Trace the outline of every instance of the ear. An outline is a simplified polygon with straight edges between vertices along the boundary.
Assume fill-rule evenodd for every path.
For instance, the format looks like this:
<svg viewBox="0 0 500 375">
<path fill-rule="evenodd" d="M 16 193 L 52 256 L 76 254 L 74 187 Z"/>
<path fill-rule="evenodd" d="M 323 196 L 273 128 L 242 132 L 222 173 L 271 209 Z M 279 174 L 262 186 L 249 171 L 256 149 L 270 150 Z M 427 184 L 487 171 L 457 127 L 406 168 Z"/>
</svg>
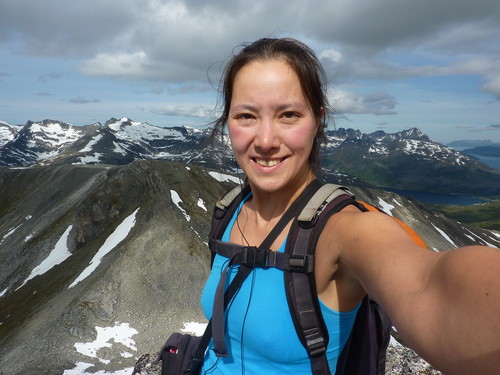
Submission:
<svg viewBox="0 0 500 375">
<path fill-rule="evenodd" d="M 325 112 L 324 107 L 321 107 L 320 109 L 320 113 L 318 117 L 316 119 L 316 132 L 319 129 L 321 122 L 325 115 Z"/>
</svg>

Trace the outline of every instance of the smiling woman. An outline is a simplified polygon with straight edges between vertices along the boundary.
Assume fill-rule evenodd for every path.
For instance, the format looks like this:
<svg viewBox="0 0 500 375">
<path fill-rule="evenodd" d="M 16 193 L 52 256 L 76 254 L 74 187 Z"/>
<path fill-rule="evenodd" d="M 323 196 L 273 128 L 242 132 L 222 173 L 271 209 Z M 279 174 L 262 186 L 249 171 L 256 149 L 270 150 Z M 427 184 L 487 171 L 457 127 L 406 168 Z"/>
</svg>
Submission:
<svg viewBox="0 0 500 375">
<path fill-rule="evenodd" d="M 478 246 L 437 253 L 416 245 L 405 230 L 391 217 L 377 211 L 362 212 L 355 203 L 347 203 L 327 220 L 317 240 L 311 272 L 315 294 L 327 334 L 319 368 L 307 340 L 299 340 L 287 301 L 283 272 L 291 272 L 296 259 L 284 251 L 292 226 L 290 207 L 295 208 L 303 195 L 322 183 L 316 181 L 319 147 L 323 138 L 329 109 L 321 66 L 309 47 L 293 39 L 262 39 L 246 46 L 228 63 L 223 79 L 223 109 L 214 129 L 213 137 L 227 125 L 234 157 L 246 176 L 246 192 L 223 232 L 220 243 L 223 251 L 217 253 L 202 296 L 202 306 L 207 318 L 213 318 L 213 340 L 205 357 L 201 373 L 214 374 L 254 373 L 259 374 L 353 374 L 337 365 L 352 329 L 362 301 L 368 293 L 387 313 L 405 342 L 438 369 L 451 374 L 494 374 L 500 366 L 500 294 L 500 255 L 496 249 Z M 247 262 L 238 267 L 234 260 L 237 253 L 230 257 L 225 249 L 258 249 L 267 253 L 265 267 L 252 269 L 231 301 L 224 323 L 217 302 L 226 285 Z M 290 256 L 288 270 L 269 267 L 269 259 Z M 356 374 L 383 374 L 383 370 L 375 363 L 370 369 L 360 369 Z M 365 358 L 355 358 L 360 363 L 366 363 Z M 467 279 L 463 278 L 463 269 L 467 269 Z M 267 241 L 269 233 L 277 235 Z"/>
<path fill-rule="evenodd" d="M 279 191 L 285 186 L 294 190 L 302 190 L 302 184 L 312 180 L 313 176 L 308 160 L 316 135 L 320 120 L 315 117 L 307 100 L 303 95 L 300 83 L 296 75 L 286 62 L 278 60 L 252 62 L 243 67 L 236 77 L 233 88 L 234 92 L 231 103 L 228 122 L 228 128 L 234 155 L 237 162 L 251 181 L 255 181 L 253 188 L 268 192 Z M 294 178 L 299 185 L 289 185 Z"/>
<path fill-rule="evenodd" d="M 229 121 L 230 111 L 235 105 L 233 101 L 235 78 L 242 68 L 250 62 L 263 62 L 285 63 L 290 71 L 296 74 L 294 78 L 300 86 L 300 91 L 305 101 L 301 105 L 306 106 L 318 122 L 312 149 L 309 158 L 310 165 L 315 171 L 319 166 L 319 151 L 320 145 L 325 139 L 325 132 L 327 127 L 329 116 L 332 112 L 327 97 L 327 78 L 322 66 L 313 51 L 307 46 L 297 41 L 291 43 L 286 39 L 262 39 L 244 48 L 244 53 L 237 55 L 227 64 L 221 85 L 222 99 L 221 115 L 214 123 L 212 139 L 218 134 L 222 132 Z M 283 103 L 284 108 L 281 108 L 283 112 L 288 112 L 286 106 L 292 103 Z"/>
</svg>

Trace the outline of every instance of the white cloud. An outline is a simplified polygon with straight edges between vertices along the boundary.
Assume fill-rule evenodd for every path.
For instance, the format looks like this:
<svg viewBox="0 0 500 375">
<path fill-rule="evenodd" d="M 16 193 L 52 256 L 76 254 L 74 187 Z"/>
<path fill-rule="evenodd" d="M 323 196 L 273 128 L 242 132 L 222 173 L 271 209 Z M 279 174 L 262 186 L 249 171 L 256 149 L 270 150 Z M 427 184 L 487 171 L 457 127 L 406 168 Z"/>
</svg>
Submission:
<svg viewBox="0 0 500 375">
<path fill-rule="evenodd" d="M 323 59 L 328 61 L 334 64 L 340 63 L 341 62 L 343 57 L 341 52 L 335 49 L 328 49 L 321 51 L 318 55 L 319 59 Z"/>
<path fill-rule="evenodd" d="M 214 111 L 213 107 L 201 104 L 180 104 L 178 105 L 166 105 L 152 108 L 151 112 L 162 115 L 171 116 L 191 117 L 198 118 L 208 118 L 214 116 Z"/>
<path fill-rule="evenodd" d="M 397 113 L 394 110 L 397 103 L 394 97 L 386 93 L 380 92 L 376 92 L 368 94 L 361 94 L 350 91 L 340 90 L 334 90 L 330 95 L 330 102 L 334 109 L 341 114 L 364 114 L 387 115 L 393 115 Z"/>
<path fill-rule="evenodd" d="M 499 72 L 500 62 L 500 2 L 495 0 L 426 0 L 412 1 L 390 0 L 311 1 L 297 0 L 256 0 L 251 3 L 231 0 L 102 0 L 98 1 L 72 0 L 70 6 L 65 0 L 18 0 L 2 2 L 0 14 L 0 52 L 2 59 L 0 82 L 18 83 L 1 102 L 5 120 L 24 123 L 27 118 L 45 118 L 49 103 L 51 112 L 64 120 L 85 125 L 92 111 L 91 121 L 102 121 L 112 115 L 145 116 L 144 121 L 176 125 L 176 120 L 158 116 L 188 116 L 194 119 L 212 117 L 212 106 L 206 107 L 214 98 L 221 68 L 239 44 L 263 37 L 290 36 L 303 40 L 317 52 L 335 89 L 358 88 L 359 92 L 337 92 L 334 104 L 342 113 L 385 115 L 399 113 L 390 120 L 402 126 L 431 122 L 456 124 L 462 121 L 485 125 L 498 122 L 493 119 L 500 103 Z M 433 113 L 415 110 L 415 103 L 433 100 Z M 457 76 L 455 80 L 412 79 L 408 78 Z M 464 103 L 474 106 L 457 122 L 458 112 L 466 109 Z M 69 97 L 89 104 L 67 106 Z M 91 103 L 95 96 L 105 100 L 106 106 Z M 486 104 L 485 94 L 495 97 L 494 105 Z M 62 72 L 59 80 L 47 72 Z M 35 93 L 51 93 L 46 97 L 33 97 Z M 444 111 L 440 98 L 448 105 Z M 66 98 L 63 105 L 55 100 Z M 367 122 L 353 126 L 370 126 Z"/>
<path fill-rule="evenodd" d="M 132 77 L 140 77 L 146 74 L 147 70 L 145 69 L 148 63 L 147 57 L 145 51 L 139 51 L 134 53 L 126 53 L 122 52 L 110 53 L 101 53 L 91 59 L 85 61 L 81 64 L 80 69 L 84 74 L 99 76 L 107 76 L 115 78 Z"/>
<path fill-rule="evenodd" d="M 447 1 L 424 0 L 411 2 L 396 0 L 354 0 L 342 3 L 325 0 L 311 2 L 296 0 L 254 1 L 250 7 L 248 3 L 223 0 L 206 1 L 168 0 L 146 0 L 139 2 L 131 0 L 102 0 L 89 6 L 86 0 L 73 0 L 70 7 L 62 0 L 41 3 L 35 0 L 22 0 L 3 3 L 0 18 L 0 43 L 7 42 L 28 54 L 84 58 L 79 70 L 85 74 L 117 78 L 160 80 L 179 82 L 186 80 L 206 82 L 207 68 L 225 59 L 237 44 L 266 36 L 290 35 L 309 40 L 315 45 L 320 57 L 336 66 L 334 77 L 349 77 L 353 79 L 384 79 L 445 74 L 450 63 L 436 55 L 436 63 L 414 65 L 388 60 L 387 51 L 412 52 L 430 50 L 457 55 L 473 53 L 482 58 L 498 53 L 500 46 L 497 36 L 500 32 L 500 2 L 488 0 L 467 1 L 463 0 Z"/>
<path fill-rule="evenodd" d="M 496 97 L 496 99 L 500 100 L 500 74 L 496 74 L 498 75 L 487 75 L 486 78 L 486 82 L 481 86 L 481 90 L 492 95 Z"/>
<path fill-rule="evenodd" d="M 80 96 L 76 97 L 75 97 L 68 100 L 69 103 L 79 104 L 98 103 L 100 102 L 100 100 L 96 98 L 92 99 L 88 99 Z"/>
</svg>

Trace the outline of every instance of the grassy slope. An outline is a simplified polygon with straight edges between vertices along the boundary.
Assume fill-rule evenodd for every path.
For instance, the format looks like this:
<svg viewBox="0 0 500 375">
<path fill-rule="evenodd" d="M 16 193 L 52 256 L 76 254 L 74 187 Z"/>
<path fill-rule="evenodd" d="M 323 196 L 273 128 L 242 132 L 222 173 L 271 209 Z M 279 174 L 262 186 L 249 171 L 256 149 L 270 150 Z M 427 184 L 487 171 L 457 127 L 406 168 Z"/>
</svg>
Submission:
<svg viewBox="0 0 500 375">
<path fill-rule="evenodd" d="M 459 206 L 435 204 L 425 204 L 435 211 L 440 212 L 449 217 L 464 223 L 487 229 L 494 230 L 500 232 L 500 201 L 468 206 Z"/>
</svg>

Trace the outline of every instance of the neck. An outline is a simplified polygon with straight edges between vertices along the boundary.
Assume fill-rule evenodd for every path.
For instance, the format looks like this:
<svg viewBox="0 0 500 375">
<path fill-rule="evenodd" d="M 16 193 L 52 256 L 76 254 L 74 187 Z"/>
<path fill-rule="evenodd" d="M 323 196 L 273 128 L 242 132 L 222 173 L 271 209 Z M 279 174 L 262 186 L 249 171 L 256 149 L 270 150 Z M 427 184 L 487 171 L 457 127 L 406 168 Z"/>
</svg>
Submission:
<svg viewBox="0 0 500 375">
<path fill-rule="evenodd" d="M 250 183 L 253 196 L 252 200 L 248 203 L 248 208 L 255 214 L 255 218 L 263 220 L 267 222 L 278 220 L 297 198 L 302 192 L 316 177 L 310 170 L 305 177 L 293 184 L 289 184 L 282 189 L 274 191 L 264 191 L 257 189 Z"/>
</svg>

